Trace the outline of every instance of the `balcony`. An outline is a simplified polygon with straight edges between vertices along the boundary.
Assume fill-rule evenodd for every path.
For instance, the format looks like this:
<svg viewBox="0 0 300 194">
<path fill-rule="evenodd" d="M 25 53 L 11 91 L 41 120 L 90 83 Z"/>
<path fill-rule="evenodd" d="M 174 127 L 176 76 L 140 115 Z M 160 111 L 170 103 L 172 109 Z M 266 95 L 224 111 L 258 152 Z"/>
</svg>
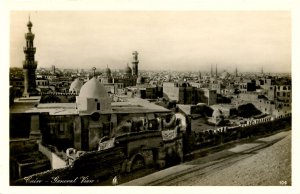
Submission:
<svg viewBox="0 0 300 194">
<path fill-rule="evenodd" d="M 23 47 L 23 51 L 26 53 L 35 53 L 36 51 L 36 47 Z"/>
<path fill-rule="evenodd" d="M 37 62 L 35 61 L 31 62 L 33 61 L 23 61 L 23 69 L 36 69 L 37 67 Z"/>
</svg>

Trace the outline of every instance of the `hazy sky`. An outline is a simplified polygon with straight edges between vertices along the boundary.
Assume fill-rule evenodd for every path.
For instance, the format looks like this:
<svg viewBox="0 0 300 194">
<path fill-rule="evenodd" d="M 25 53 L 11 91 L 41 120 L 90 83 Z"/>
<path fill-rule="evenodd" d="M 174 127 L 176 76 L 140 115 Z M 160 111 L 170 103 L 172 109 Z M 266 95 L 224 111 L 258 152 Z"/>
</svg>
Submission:
<svg viewBox="0 0 300 194">
<path fill-rule="evenodd" d="M 112 69 L 124 69 L 126 64 L 131 62 L 132 51 L 139 51 L 139 69 L 208 71 L 211 64 L 218 64 L 218 69 L 232 71 L 237 67 L 241 71 L 259 71 L 263 65 L 265 72 L 291 72 L 291 23 L 290 12 L 270 11 L 266 12 L 258 11 L 254 12 L 238 11 L 187 11 L 183 12 L 169 11 L 122 12 L 118 11 L 81 12 L 77 11 L 15 11 L 11 13 L 10 34 L 10 64 L 14 67 L 21 67 L 24 59 L 23 47 L 25 43 L 24 35 L 27 31 L 28 16 L 30 13 L 33 26 L 32 30 L 35 35 L 34 43 L 37 48 L 36 58 L 39 67 L 49 67 L 54 64 L 59 68 L 90 68 L 94 66 L 98 69 L 103 69 L 108 65 Z"/>
</svg>

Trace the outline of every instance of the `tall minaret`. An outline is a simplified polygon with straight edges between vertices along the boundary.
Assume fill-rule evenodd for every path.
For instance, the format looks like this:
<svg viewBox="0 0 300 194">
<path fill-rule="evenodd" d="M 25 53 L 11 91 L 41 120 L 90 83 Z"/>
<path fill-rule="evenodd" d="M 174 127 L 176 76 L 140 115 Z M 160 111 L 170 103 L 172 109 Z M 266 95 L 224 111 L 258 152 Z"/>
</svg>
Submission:
<svg viewBox="0 0 300 194">
<path fill-rule="evenodd" d="M 132 70 L 132 75 L 138 77 L 138 64 L 139 62 L 138 57 L 138 53 L 139 52 L 135 51 L 131 54 L 133 55 L 132 68 L 133 72 Z"/>
<path fill-rule="evenodd" d="M 213 68 L 211 63 L 211 71 L 210 76 L 213 77 Z"/>
<path fill-rule="evenodd" d="M 38 93 L 36 89 L 36 76 L 35 72 L 37 67 L 37 62 L 35 61 L 35 57 L 36 49 L 33 44 L 33 42 L 35 35 L 31 32 L 32 24 L 29 16 L 29 20 L 27 24 L 28 30 L 28 31 L 25 35 L 26 43 L 26 47 L 23 48 L 25 55 L 25 59 L 23 62 L 24 85 L 24 89 L 23 96 L 26 97 L 37 95 Z"/>
<path fill-rule="evenodd" d="M 238 77 L 238 71 L 236 66 L 235 73 L 235 77 Z"/>
<path fill-rule="evenodd" d="M 264 74 L 263 67 L 261 69 L 261 74 Z"/>
<path fill-rule="evenodd" d="M 216 79 L 218 74 L 217 69 L 217 65 L 216 63 L 215 75 Z"/>
</svg>

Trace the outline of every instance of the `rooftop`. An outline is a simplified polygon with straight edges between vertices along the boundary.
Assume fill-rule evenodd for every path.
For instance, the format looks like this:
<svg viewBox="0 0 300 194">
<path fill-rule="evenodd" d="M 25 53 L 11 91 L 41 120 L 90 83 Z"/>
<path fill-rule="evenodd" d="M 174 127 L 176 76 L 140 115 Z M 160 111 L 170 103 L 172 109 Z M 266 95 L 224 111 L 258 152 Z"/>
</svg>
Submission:
<svg viewBox="0 0 300 194">
<path fill-rule="evenodd" d="M 38 103 L 38 101 L 33 101 L 33 103 L 15 103 L 11 108 L 10 112 L 13 113 L 49 113 L 49 115 L 79 115 L 78 111 L 76 108 L 76 103 Z M 139 113 L 165 113 L 170 112 L 170 110 L 145 100 L 137 98 L 129 98 L 124 102 L 112 102 L 112 111 L 108 112 L 103 112 L 103 114 L 120 113 L 118 114 Z"/>
</svg>

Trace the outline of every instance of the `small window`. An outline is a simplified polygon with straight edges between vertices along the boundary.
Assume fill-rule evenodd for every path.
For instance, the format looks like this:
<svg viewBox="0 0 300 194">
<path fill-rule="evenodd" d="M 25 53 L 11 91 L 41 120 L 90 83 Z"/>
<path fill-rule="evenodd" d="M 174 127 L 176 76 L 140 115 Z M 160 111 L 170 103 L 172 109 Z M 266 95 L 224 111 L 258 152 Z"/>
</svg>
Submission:
<svg viewBox="0 0 300 194">
<path fill-rule="evenodd" d="M 284 85 L 283 90 L 287 90 L 286 85 L 285 87 Z"/>
<path fill-rule="evenodd" d="M 100 103 L 97 103 L 97 110 L 100 110 Z"/>
<path fill-rule="evenodd" d="M 286 95 L 285 91 L 284 93 L 283 91 L 283 97 L 287 96 Z"/>
<path fill-rule="evenodd" d="M 277 92 L 277 96 L 280 96 L 280 92 Z"/>
<path fill-rule="evenodd" d="M 290 92 L 287 92 L 287 97 L 290 97 Z"/>
<path fill-rule="evenodd" d="M 59 129 L 59 134 L 64 134 L 65 128 L 65 123 L 61 123 Z"/>
</svg>

